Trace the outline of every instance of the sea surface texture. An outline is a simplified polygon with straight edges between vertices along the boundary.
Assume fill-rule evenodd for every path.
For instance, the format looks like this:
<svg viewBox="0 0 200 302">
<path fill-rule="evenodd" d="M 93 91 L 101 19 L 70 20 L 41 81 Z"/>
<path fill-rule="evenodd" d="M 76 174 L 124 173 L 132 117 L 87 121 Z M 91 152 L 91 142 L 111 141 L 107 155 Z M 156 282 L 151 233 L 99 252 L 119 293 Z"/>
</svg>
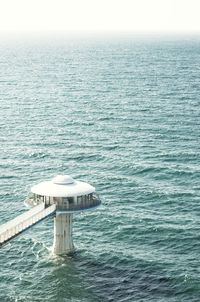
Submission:
<svg viewBox="0 0 200 302">
<path fill-rule="evenodd" d="M 102 199 L 102 206 L 90 212 L 74 215 L 73 234 L 76 251 L 72 256 L 56 257 L 51 254 L 53 239 L 53 218 L 50 217 L 21 235 L 0 249 L 0 302 L 108 302 L 145 302 L 200 302 L 200 98 L 200 37 L 157 38 L 141 38 L 132 36 L 99 38 L 70 38 L 64 35 L 41 38 L 17 37 L 12 40 L 0 39 L 0 224 L 8 221 L 26 210 L 24 201 L 32 185 L 61 173 L 69 174 L 78 179 L 86 181 L 95 186 Z"/>
</svg>

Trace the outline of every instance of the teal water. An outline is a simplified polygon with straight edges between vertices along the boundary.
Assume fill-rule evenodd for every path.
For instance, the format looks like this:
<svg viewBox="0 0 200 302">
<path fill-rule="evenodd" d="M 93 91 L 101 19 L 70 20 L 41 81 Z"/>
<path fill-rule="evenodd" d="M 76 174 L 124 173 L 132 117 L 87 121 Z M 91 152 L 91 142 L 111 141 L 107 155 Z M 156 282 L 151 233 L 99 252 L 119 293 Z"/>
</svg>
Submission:
<svg viewBox="0 0 200 302">
<path fill-rule="evenodd" d="M 200 300 L 200 187 L 199 183 L 200 169 L 200 37 L 191 37 L 142 39 L 135 37 L 97 39 L 91 38 L 73 39 L 63 36 L 41 39 L 21 38 L 10 41 L 4 39 L 0 41 L 0 129 L 1 136 L 0 153 L 0 224 L 25 211 L 23 202 L 31 186 L 44 179 L 49 179 L 59 173 L 71 174 L 75 178 L 87 181 L 95 186 L 104 204 L 95 211 L 74 216 L 74 241 L 76 248 L 76 254 L 64 258 L 51 256 L 50 250 L 53 239 L 53 219 L 49 218 L 31 229 L 0 249 L 0 302 L 55 301 L 61 302 L 140 301 L 179 302 Z"/>
</svg>

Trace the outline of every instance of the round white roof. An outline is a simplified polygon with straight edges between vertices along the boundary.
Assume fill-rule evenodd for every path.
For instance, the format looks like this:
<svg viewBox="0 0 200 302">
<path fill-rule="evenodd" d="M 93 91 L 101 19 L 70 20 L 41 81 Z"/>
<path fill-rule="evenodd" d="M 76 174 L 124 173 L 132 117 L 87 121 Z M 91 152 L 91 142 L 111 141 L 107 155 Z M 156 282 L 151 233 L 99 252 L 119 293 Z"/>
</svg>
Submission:
<svg viewBox="0 0 200 302">
<path fill-rule="evenodd" d="M 71 197 L 85 195 L 95 192 L 95 188 L 89 184 L 81 181 L 75 181 L 71 176 L 67 175 L 58 175 L 55 177 L 50 181 L 45 181 L 38 184 L 32 187 L 31 190 L 32 193 L 44 196 L 57 197 Z"/>
<path fill-rule="evenodd" d="M 55 184 L 65 185 L 66 184 L 70 184 L 74 183 L 74 180 L 71 176 L 67 175 L 59 175 L 55 176 L 52 180 L 52 182 Z"/>
</svg>

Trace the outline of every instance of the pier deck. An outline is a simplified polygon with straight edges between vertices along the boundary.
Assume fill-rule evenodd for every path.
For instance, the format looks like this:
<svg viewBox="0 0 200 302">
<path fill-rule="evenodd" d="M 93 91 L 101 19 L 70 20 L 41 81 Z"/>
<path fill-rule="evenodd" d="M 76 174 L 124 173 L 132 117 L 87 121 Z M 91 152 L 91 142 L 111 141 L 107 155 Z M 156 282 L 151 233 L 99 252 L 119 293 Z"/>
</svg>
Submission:
<svg viewBox="0 0 200 302">
<path fill-rule="evenodd" d="M 0 247 L 7 242 L 21 233 L 26 230 L 33 225 L 39 222 L 43 219 L 52 214 L 56 211 L 56 205 L 54 204 L 46 208 L 45 209 L 44 204 L 40 204 L 27 211 L 13 219 L 1 225 L 0 226 Z"/>
</svg>

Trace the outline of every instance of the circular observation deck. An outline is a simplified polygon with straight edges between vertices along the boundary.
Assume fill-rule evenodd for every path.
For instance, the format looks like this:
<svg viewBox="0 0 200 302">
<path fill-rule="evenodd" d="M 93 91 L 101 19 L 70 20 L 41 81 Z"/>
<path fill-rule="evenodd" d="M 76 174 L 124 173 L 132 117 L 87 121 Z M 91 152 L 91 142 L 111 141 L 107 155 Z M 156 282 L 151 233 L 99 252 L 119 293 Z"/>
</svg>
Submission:
<svg viewBox="0 0 200 302">
<path fill-rule="evenodd" d="M 26 205 L 33 207 L 41 203 L 44 203 L 44 206 L 47 207 L 53 204 L 56 204 L 56 209 L 57 213 L 67 213 L 80 212 L 94 208 L 100 205 L 101 201 L 95 190 L 95 188 L 89 184 L 85 182 L 74 180 L 71 176 L 67 175 L 58 175 L 51 180 L 42 182 L 36 185 L 31 188 L 31 193 L 25 202 Z"/>
</svg>

